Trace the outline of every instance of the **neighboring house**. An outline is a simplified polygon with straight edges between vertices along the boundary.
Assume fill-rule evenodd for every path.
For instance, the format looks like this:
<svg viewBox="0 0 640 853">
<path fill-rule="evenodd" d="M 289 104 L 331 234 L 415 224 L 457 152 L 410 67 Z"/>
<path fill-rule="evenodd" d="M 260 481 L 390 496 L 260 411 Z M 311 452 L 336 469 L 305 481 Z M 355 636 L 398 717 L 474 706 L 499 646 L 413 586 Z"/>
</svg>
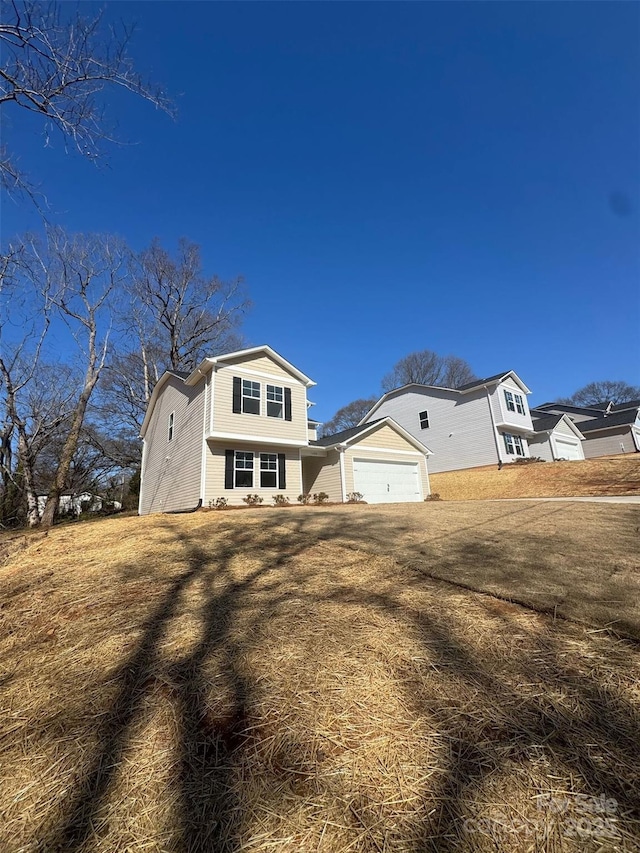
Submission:
<svg viewBox="0 0 640 853">
<path fill-rule="evenodd" d="M 416 384 L 410 384 L 386 393 L 373 407 L 362 421 L 361 426 L 382 417 L 390 417 L 409 434 L 427 445 L 433 455 L 429 457 L 429 469 L 431 473 L 505 463 L 530 456 L 529 439 L 535 435 L 527 401 L 530 391 L 513 370 L 469 383 L 454 389 Z"/>
<path fill-rule="evenodd" d="M 574 422 L 584 437 L 583 447 L 584 457 L 589 458 L 627 453 L 640 452 L 640 401 L 636 400 L 620 404 L 603 403 L 590 407 L 579 407 L 553 403 L 547 403 L 537 407 L 538 411 L 545 414 L 564 414 Z"/>
<path fill-rule="evenodd" d="M 538 457 L 546 461 L 570 460 L 568 461 L 584 460 L 583 444 L 585 437 L 567 414 L 551 414 L 545 411 L 537 409 L 531 409 L 531 414 L 535 435 L 528 440 L 531 457 Z"/>
<path fill-rule="evenodd" d="M 72 512 L 79 516 L 85 508 L 88 512 L 97 512 L 101 510 L 103 505 L 103 499 L 99 496 L 88 492 L 84 492 L 79 494 L 63 493 L 60 497 L 58 512 L 61 515 Z M 46 505 L 48 496 L 41 493 L 38 497 L 38 508 L 39 514 L 41 517 Z M 122 505 L 118 502 L 114 502 L 114 507 L 120 509 Z"/>
<path fill-rule="evenodd" d="M 315 383 L 270 347 L 260 346 L 203 360 L 190 374 L 166 372 L 155 386 L 141 430 L 143 448 L 139 512 L 178 511 L 197 507 L 224 497 L 230 505 L 241 505 L 248 494 L 259 494 L 267 504 L 279 493 L 294 503 L 302 493 L 325 491 L 333 501 L 347 500 L 347 495 L 363 482 L 355 457 L 401 467 L 386 470 L 404 473 L 404 481 L 414 483 L 416 464 L 419 470 L 419 489 L 386 491 L 389 500 L 420 500 L 428 494 L 426 471 L 427 449 L 388 419 L 347 438 L 334 436 L 335 442 L 316 441 L 318 421 L 309 420 L 307 392 Z M 365 499 L 380 500 L 378 483 L 363 492 Z"/>
</svg>

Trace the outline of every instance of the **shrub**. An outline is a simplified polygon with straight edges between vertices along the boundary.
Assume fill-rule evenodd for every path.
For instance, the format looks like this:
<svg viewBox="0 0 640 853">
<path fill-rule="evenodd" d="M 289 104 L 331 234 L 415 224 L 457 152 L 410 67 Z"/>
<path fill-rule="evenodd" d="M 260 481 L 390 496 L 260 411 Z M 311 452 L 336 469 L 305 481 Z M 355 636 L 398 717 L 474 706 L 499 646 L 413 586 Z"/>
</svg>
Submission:
<svg viewBox="0 0 640 853">
<path fill-rule="evenodd" d="M 425 499 L 425 501 L 440 501 L 441 499 L 440 495 L 439 493 L 431 492 Z"/>
<path fill-rule="evenodd" d="M 312 499 L 311 494 L 307 493 L 305 494 L 300 494 L 297 499 L 300 504 L 306 505 L 310 504 Z"/>
<path fill-rule="evenodd" d="M 524 465 L 542 462 L 546 461 L 539 457 L 519 457 L 510 464 Z"/>
<path fill-rule="evenodd" d="M 364 497 L 362 493 L 356 492 L 351 493 L 347 494 L 347 503 L 358 503 L 362 501 Z"/>
<path fill-rule="evenodd" d="M 313 494 L 313 500 L 315 504 L 322 504 L 328 502 L 329 498 L 328 494 L 324 492 L 319 492 L 321 493 Z"/>
<path fill-rule="evenodd" d="M 278 494 L 273 496 L 274 505 L 279 506 L 286 506 L 290 504 L 289 498 L 282 494 Z"/>
<path fill-rule="evenodd" d="M 249 506 L 258 506 L 263 503 L 263 499 L 260 495 L 256 494 L 248 494 L 245 498 L 241 499 Z"/>
<path fill-rule="evenodd" d="M 228 500 L 224 497 L 218 497 L 217 499 L 209 501 L 209 507 L 217 509 L 225 509 L 228 505 Z"/>
</svg>

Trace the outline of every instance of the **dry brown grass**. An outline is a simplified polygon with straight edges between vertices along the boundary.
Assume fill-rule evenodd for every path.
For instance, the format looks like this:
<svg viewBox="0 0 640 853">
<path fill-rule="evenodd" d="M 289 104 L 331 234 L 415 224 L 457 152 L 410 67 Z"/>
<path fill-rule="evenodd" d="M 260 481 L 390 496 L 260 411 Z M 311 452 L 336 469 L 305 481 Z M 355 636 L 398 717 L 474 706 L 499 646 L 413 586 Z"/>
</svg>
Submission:
<svg viewBox="0 0 640 853">
<path fill-rule="evenodd" d="M 500 470 L 495 466 L 432 474 L 430 478 L 432 491 L 440 494 L 443 500 L 475 500 L 509 498 L 640 495 L 640 454 L 625 455 L 571 462 L 542 463 L 506 465 Z"/>
<path fill-rule="evenodd" d="M 106 521 L 55 529 L 13 555 L 2 576 L 0 850 L 14 852 L 216 851 L 563 851 L 640 850 L 638 709 L 640 653 L 636 645 L 423 576 L 424 566 L 404 563 L 422 526 L 434 568 L 438 543 L 459 536 L 474 541 L 498 522 L 477 514 L 455 520 L 460 505 L 415 507 L 267 510 Z M 579 794 L 616 800 L 609 824 Z M 380 546 L 396 530 L 399 562 Z M 569 536 L 577 518 L 555 519 L 557 532 Z M 634 522 L 628 507 L 620 508 L 619 534 Z M 536 529 L 535 515 L 523 513 L 518 527 Z M 561 805 L 559 815 L 543 805 L 549 794 Z"/>
</svg>

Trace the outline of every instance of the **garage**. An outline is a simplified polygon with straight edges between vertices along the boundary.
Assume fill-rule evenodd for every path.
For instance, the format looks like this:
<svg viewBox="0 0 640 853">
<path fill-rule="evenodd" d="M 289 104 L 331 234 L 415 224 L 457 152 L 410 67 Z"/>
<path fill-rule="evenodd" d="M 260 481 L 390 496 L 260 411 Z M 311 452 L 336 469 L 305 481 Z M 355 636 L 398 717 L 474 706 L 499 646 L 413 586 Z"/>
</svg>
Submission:
<svg viewBox="0 0 640 853">
<path fill-rule="evenodd" d="M 368 503 L 387 503 L 421 501 L 422 495 L 418 464 L 417 462 L 393 462 L 382 460 L 361 459 L 353 458 L 354 489 L 363 495 L 363 499 Z"/>
<path fill-rule="evenodd" d="M 555 438 L 555 459 L 565 459 L 573 461 L 583 460 L 584 456 L 580 442 L 575 442 L 565 439 Z"/>
</svg>

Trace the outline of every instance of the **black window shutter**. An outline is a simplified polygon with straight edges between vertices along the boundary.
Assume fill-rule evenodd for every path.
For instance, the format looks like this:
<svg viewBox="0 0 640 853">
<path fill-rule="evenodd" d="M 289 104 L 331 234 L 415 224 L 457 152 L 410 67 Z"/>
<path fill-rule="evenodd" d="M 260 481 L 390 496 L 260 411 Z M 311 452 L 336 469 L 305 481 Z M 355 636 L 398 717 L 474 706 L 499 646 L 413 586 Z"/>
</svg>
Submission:
<svg viewBox="0 0 640 853">
<path fill-rule="evenodd" d="M 225 489 L 234 489 L 234 450 L 225 450 Z"/>
<path fill-rule="evenodd" d="M 233 413 L 241 413 L 241 403 L 242 381 L 240 377 L 233 377 Z"/>
<path fill-rule="evenodd" d="M 284 392 L 284 402 L 285 420 L 290 421 L 292 420 L 291 390 L 291 389 L 285 387 Z"/>
<path fill-rule="evenodd" d="M 286 489 L 286 459 L 285 454 L 278 454 L 278 489 Z"/>
</svg>

